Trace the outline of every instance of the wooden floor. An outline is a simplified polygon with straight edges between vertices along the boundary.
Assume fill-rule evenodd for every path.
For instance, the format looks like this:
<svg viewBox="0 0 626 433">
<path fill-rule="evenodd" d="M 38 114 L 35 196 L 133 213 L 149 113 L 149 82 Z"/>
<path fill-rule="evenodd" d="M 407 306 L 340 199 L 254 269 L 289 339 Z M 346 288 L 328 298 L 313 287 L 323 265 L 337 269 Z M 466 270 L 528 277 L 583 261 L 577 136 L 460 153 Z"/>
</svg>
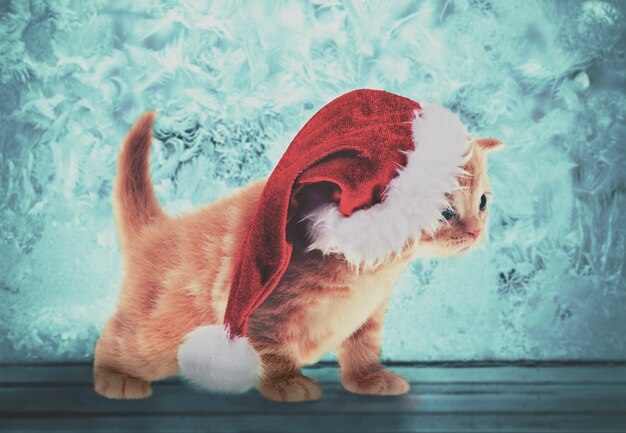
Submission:
<svg viewBox="0 0 626 433">
<path fill-rule="evenodd" d="M 155 384 L 153 397 L 140 401 L 114 401 L 101 398 L 92 390 L 90 365 L 0 366 L 0 432 L 37 432 L 48 431 L 81 432 L 139 432 L 143 431 L 166 432 L 429 432 L 503 431 L 626 432 L 626 365 L 539 366 L 397 366 L 392 368 L 412 381 L 411 395 L 390 398 L 357 396 L 344 391 L 339 384 L 337 367 L 331 366 L 308 369 L 305 373 L 322 382 L 325 394 L 321 401 L 299 404 L 279 404 L 264 400 L 255 392 L 237 396 L 212 395 L 192 389 L 178 380 L 169 380 Z"/>
</svg>

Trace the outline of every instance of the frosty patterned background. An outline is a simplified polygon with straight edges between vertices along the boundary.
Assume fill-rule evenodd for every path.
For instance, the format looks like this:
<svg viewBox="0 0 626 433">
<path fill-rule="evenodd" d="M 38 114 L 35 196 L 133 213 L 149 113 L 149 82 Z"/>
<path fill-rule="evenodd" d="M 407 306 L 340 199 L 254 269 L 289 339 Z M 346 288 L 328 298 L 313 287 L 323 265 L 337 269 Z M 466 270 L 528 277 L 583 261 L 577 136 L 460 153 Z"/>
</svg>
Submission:
<svg viewBox="0 0 626 433">
<path fill-rule="evenodd" d="M 576 2 L 531 2 L 474 0 L 369 2 L 321 0 L 311 2 L 151 1 L 14 0 L 0 2 L 0 361 L 89 359 L 101 326 L 115 307 L 121 266 L 110 201 L 116 154 L 123 135 L 140 112 L 153 107 L 158 113 L 152 172 L 160 200 L 171 213 L 184 212 L 211 201 L 252 179 L 267 175 L 297 131 L 316 110 L 341 93 L 363 87 L 384 89 L 421 101 L 438 102 L 459 113 L 474 135 L 500 137 L 508 146 L 490 158 L 493 196 L 489 241 L 479 249 L 461 258 L 415 262 L 398 288 L 387 315 L 384 358 L 399 360 L 565 359 L 626 359 L 625 202 L 626 138 L 626 40 L 624 3 L 596 0 Z"/>
</svg>

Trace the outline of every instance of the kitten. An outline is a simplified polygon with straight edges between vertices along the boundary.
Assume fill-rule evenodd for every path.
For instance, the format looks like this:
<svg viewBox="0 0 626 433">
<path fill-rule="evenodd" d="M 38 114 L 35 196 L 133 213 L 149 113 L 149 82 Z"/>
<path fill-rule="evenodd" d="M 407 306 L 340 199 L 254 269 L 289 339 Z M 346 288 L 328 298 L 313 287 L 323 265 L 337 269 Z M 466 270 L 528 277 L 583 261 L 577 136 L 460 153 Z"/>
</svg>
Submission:
<svg viewBox="0 0 626 433">
<path fill-rule="evenodd" d="M 116 313 L 106 324 L 95 350 L 94 381 L 96 392 L 110 398 L 145 398 L 151 394 L 150 382 L 178 373 L 177 352 L 185 336 L 200 325 L 222 323 L 229 292 L 231 275 L 238 251 L 266 181 L 257 181 L 188 215 L 173 217 L 166 215 L 159 206 L 150 181 L 148 159 L 154 113 L 145 113 L 132 127 L 121 149 L 114 191 L 114 210 L 119 231 L 125 271 Z M 417 257 L 448 256 L 462 253 L 485 238 L 488 205 L 487 152 L 501 145 L 495 139 L 470 139 L 471 157 L 464 168 L 468 174 L 459 179 L 463 188 L 449 194 L 450 208 L 443 210 L 441 226 L 431 235 L 423 234 L 418 243 L 409 241 L 400 255 L 372 269 L 357 271 L 338 254 L 324 255 L 319 250 L 307 251 L 306 219 L 291 227 L 294 246 L 291 262 L 279 285 L 250 318 L 247 335 L 263 362 L 263 375 L 259 388 L 261 395 L 272 400 L 289 402 L 320 399 L 322 392 L 319 384 L 301 373 L 301 366 L 314 363 L 326 352 L 336 350 L 341 368 L 341 382 L 346 389 L 359 394 L 396 395 L 408 393 L 408 381 L 384 368 L 380 361 L 381 334 L 386 306 L 394 285 L 411 260 Z M 308 193 L 314 198 L 319 193 L 311 189 Z"/>
</svg>

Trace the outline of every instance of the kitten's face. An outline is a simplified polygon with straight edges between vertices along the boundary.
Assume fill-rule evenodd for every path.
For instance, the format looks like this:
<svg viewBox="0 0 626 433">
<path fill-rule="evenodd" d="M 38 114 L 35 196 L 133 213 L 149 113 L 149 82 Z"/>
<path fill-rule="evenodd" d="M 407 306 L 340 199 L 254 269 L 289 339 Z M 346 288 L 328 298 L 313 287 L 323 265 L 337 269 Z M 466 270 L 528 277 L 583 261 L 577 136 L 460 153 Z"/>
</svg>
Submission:
<svg viewBox="0 0 626 433">
<path fill-rule="evenodd" d="M 466 252 L 483 241 L 486 237 L 487 219 L 489 211 L 491 195 L 487 174 L 487 155 L 490 151 L 500 147 L 501 143 L 494 139 L 475 139 L 469 144 L 472 151 L 472 157 L 463 168 L 470 175 L 460 178 L 461 189 L 448 194 L 449 203 L 451 208 L 442 210 L 442 216 L 446 221 L 441 223 L 436 231 L 429 235 L 423 233 L 416 252 L 419 257 L 432 257 L 453 256 Z"/>
</svg>

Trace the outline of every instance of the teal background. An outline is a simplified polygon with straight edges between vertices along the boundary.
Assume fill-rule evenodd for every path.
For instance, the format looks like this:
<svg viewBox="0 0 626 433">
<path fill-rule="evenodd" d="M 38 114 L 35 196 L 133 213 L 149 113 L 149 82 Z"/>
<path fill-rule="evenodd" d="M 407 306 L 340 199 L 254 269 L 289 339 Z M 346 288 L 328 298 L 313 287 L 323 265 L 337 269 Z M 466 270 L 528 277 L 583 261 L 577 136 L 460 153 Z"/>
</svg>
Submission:
<svg viewBox="0 0 626 433">
<path fill-rule="evenodd" d="M 152 171 L 159 198 L 170 213 L 187 212 L 269 172 L 295 134 L 314 112 L 339 94 L 361 87 L 385 89 L 417 100 L 441 103 L 460 115 L 474 135 L 498 137 L 507 147 L 490 158 L 493 199 L 488 243 L 462 258 L 416 261 L 401 282 L 388 311 L 383 352 L 385 359 L 422 361 L 531 359 L 538 360 L 626 359 L 625 203 L 626 135 L 626 40 L 624 3 L 598 0 L 558 2 L 476 0 L 367 2 L 352 1 L 274 2 L 20 0 L 0 2 L 0 362 L 89 359 L 102 324 L 115 309 L 121 266 L 110 201 L 116 153 L 123 136 L 138 114 L 152 107 L 158 112 Z"/>
</svg>

